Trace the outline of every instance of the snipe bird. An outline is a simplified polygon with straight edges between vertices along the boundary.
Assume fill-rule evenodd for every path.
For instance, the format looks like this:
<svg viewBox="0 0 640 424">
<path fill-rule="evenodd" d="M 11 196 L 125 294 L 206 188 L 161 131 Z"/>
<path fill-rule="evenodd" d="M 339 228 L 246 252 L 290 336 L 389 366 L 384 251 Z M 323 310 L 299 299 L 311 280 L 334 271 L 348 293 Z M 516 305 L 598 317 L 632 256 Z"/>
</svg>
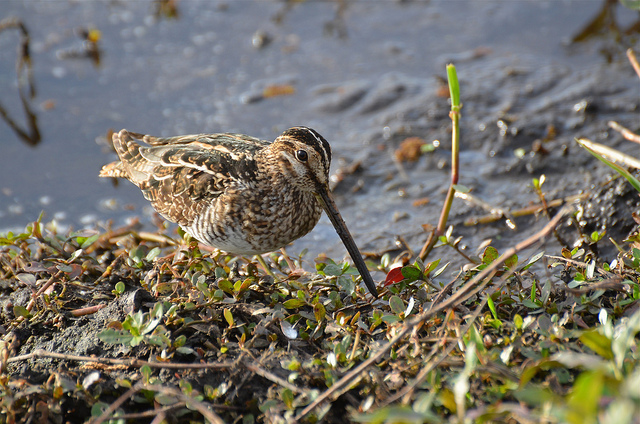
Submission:
<svg viewBox="0 0 640 424">
<path fill-rule="evenodd" d="M 374 297 L 378 296 L 375 284 L 338 210 L 329 187 L 329 174 L 331 151 L 329 143 L 315 130 L 305 127 L 295 127 L 287 130 L 271 142 L 244 135 L 230 133 L 189 135 L 165 138 L 159 138 L 123 130 L 113 134 L 113 145 L 121 161 L 104 165 L 99 175 L 103 177 L 119 177 L 127 179 L 139 187 L 158 213 L 168 220 L 178 224 L 191 236 L 203 243 L 231 254 L 252 255 L 274 251 L 303 236 L 314 228 L 324 209 L 354 262 L 368 289 Z"/>
</svg>

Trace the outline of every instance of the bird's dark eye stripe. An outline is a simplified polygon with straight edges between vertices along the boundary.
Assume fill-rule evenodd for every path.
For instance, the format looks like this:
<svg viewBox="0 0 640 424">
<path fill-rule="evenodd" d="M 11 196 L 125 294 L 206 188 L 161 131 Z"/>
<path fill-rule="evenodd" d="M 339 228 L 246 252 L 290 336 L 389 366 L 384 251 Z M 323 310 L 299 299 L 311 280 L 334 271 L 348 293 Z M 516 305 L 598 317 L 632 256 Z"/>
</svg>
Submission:
<svg viewBox="0 0 640 424">
<path fill-rule="evenodd" d="M 326 157 L 329 163 L 331 162 L 331 149 L 329 143 L 316 131 L 308 127 L 304 127 L 307 131 L 311 133 L 319 143 L 313 143 L 312 146 L 315 150 L 317 150 L 319 154 Z"/>
<path fill-rule="evenodd" d="M 325 165 L 327 169 L 331 161 L 331 149 L 329 144 L 321 135 L 311 128 L 305 127 L 293 127 L 284 132 L 283 135 L 294 137 L 300 142 L 302 142 L 315 150 L 325 162 L 325 158 L 327 162 Z"/>
</svg>

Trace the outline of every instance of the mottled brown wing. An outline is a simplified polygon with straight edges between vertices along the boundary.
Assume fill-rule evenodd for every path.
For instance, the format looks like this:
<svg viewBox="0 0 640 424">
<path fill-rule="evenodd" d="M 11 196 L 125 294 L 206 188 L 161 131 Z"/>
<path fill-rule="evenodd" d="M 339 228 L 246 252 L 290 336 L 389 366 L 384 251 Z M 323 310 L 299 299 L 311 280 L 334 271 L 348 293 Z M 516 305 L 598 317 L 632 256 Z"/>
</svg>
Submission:
<svg viewBox="0 0 640 424">
<path fill-rule="evenodd" d="M 167 219 L 187 227 L 228 188 L 242 183 L 255 169 L 254 155 L 270 143 L 253 138 L 231 134 L 206 134 L 164 138 L 157 138 L 123 130 L 113 136 L 114 146 L 121 160 L 118 164 L 106 165 L 108 176 L 124 176 L 137 185 L 156 210 Z M 140 145 L 140 141 L 146 142 L 148 146 Z"/>
</svg>

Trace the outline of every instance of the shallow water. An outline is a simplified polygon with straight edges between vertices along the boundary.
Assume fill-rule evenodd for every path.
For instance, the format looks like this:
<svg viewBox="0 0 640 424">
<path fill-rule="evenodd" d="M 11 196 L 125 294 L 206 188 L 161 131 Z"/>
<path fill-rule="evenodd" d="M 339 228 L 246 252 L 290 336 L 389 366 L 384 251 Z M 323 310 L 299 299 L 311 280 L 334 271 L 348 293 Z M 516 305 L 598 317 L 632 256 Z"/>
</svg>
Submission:
<svg viewBox="0 0 640 424">
<path fill-rule="evenodd" d="M 233 131 L 271 139 L 290 126 L 303 125 L 315 128 L 331 142 L 335 159 L 331 171 L 339 175 L 359 161 L 358 171 L 345 176 L 335 189 L 339 207 L 361 250 L 380 252 L 396 248 L 399 235 L 414 249 L 419 249 L 426 237 L 421 224 L 435 224 L 449 179 L 448 160 L 449 133 L 448 100 L 438 94 L 447 62 L 457 64 L 463 101 L 461 182 L 486 202 L 504 207 L 521 207 L 538 200 L 529 187 L 531 179 L 545 173 L 550 198 L 587 190 L 604 170 L 574 144 L 573 137 L 584 136 L 631 152 L 634 148 L 605 126 L 610 118 L 637 130 L 640 84 L 623 54 L 634 36 L 625 36 L 620 43 L 610 31 L 577 44 L 570 41 L 600 13 L 604 1 L 362 2 L 183 1 L 178 3 L 178 17 L 157 16 L 155 2 L 48 2 L 28 1 L 2 1 L 3 15 L 21 18 L 30 32 L 35 96 L 26 103 L 36 118 L 41 140 L 31 147 L 7 123 L 0 122 L 3 164 L 0 168 L 0 229 L 21 228 L 44 210 L 48 219 L 76 228 L 112 220 L 117 225 L 138 214 L 148 220 L 152 212 L 137 188 L 125 181 L 117 186 L 96 176 L 102 165 L 116 158 L 104 141 L 108 130 L 126 129 L 164 136 L 188 133 Z M 21 129 L 27 126 L 18 93 L 15 68 L 17 31 L 0 32 L 0 104 Z M 505 244 L 534 232 L 541 224 L 526 218 L 515 233 L 502 224 L 459 230 L 471 246 L 486 238 L 500 239 Z M 329 221 L 325 217 L 315 230 L 288 250 L 294 254 L 305 248 L 338 256 L 345 252 Z M 410 136 L 440 140 L 443 147 L 413 163 L 396 164 L 392 155 L 402 140 Z M 82 51 L 81 27 L 99 29 L 100 61 L 74 56 Z M 482 212 L 456 199 L 451 223 Z M 629 27 L 636 15 L 618 5 L 612 8 L 615 21 L 622 29 Z M 263 89 L 274 84 L 295 88 L 293 94 L 262 98 Z M 557 134 L 546 144 L 547 156 L 532 152 L 532 142 L 546 138 L 550 124 Z M 519 160 L 513 152 L 519 147 L 529 154 Z M 414 206 L 415 200 L 429 198 L 427 206 Z"/>
</svg>

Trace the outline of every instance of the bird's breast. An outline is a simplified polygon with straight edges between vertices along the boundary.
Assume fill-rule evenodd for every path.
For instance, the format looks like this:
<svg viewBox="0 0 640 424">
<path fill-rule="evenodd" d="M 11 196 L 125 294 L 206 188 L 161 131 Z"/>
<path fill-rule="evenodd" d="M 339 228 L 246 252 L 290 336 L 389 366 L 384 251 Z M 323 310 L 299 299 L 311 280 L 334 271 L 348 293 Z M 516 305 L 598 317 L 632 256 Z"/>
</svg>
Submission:
<svg viewBox="0 0 640 424">
<path fill-rule="evenodd" d="M 204 243 L 229 253 L 238 254 L 256 254 L 274 251 L 305 235 L 315 227 L 322 213 L 321 206 L 313 194 L 290 187 L 277 186 L 263 189 L 236 186 L 231 187 L 209 205 L 204 213 L 200 214 L 192 224 L 184 229 L 194 237 Z"/>
</svg>

